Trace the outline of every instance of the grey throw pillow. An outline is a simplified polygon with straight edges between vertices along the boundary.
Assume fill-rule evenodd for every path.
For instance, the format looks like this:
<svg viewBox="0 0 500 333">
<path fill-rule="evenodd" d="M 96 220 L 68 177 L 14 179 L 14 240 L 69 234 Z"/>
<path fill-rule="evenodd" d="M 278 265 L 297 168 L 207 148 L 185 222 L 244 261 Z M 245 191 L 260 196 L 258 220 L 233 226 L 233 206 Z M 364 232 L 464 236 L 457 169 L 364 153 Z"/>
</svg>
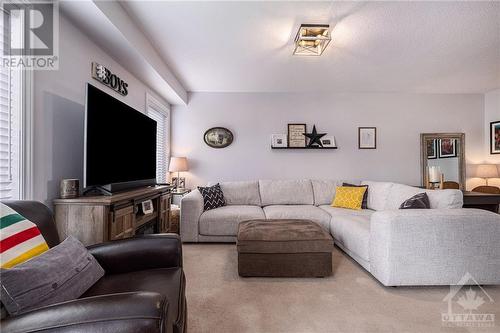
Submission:
<svg viewBox="0 0 500 333">
<path fill-rule="evenodd" d="M 430 204 L 429 199 L 426 193 L 424 192 L 425 193 L 421 193 L 417 194 L 403 202 L 399 208 L 402 209 L 428 209 L 430 208 Z"/>
<path fill-rule="evenodd" d="M 96 260 L 78 240 L 70 236 L 60 244 L 29 260 L 10 269 L 0 269 L 1 285 L 0 298 L 7 311 L 11 315 L 18 315 L 33 309 L 69 300 L 77 299 L 104 275 L 104 271 Z"/>
</svg>

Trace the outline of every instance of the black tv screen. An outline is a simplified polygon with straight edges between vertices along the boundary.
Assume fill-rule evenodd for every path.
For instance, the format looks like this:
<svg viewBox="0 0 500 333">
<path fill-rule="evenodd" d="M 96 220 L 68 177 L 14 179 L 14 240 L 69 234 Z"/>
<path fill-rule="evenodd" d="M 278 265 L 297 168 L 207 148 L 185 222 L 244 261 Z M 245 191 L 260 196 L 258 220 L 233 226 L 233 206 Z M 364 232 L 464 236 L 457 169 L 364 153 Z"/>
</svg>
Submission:
<svg viewBox="0 0 500 333">
<path fill-rule="evenodd" d="M 90 187 L 95 186 L 104 188 L 111 192 L 132 187 L 150 185 L 156 182 L 156 122 L 147 116 L 88 83 L 87 85 L 86 111 L 85 124 L 85 169 L 84 187 Z"/>
</svg>

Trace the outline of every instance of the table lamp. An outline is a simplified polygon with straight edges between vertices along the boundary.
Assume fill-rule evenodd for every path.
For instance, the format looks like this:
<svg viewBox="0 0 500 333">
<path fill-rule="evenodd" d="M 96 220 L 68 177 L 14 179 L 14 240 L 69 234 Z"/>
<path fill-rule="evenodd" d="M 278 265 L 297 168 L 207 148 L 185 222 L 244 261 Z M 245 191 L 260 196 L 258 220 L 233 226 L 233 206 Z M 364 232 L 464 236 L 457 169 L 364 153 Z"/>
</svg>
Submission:
<svg viewBox="0 0 500 333">
<path fill-rule="evenodd" d="M 187 158 L 185 157 L 171 157 L 170 159 L 169 168 L 169 172 L 177 172 L 177 179 L 176 190 L 179 190 L 180 176 L 179 178 L 180 172 L 187 171 L 188 171 L 188 167 Z"/>
<path fill-rule="evenodd" d="M 498 170 L 496 165 L 494 164 L 481 164 L 483 165 L 478 165 L 476 172 L 476 176 L 480 178 L 484 178 L 486 182 L 486 186 L 488 186 L 488 179 L 491 178 L 498 178 L 499 176 Z"/>
<path fill-rule="evenodd" d="M 426 187 L 427 188 L 431 189 L 442 188 L 443 176 L 443 175 L 439 166 L 429 166 L 428 169 L 428 183 Z"/>
</svg>

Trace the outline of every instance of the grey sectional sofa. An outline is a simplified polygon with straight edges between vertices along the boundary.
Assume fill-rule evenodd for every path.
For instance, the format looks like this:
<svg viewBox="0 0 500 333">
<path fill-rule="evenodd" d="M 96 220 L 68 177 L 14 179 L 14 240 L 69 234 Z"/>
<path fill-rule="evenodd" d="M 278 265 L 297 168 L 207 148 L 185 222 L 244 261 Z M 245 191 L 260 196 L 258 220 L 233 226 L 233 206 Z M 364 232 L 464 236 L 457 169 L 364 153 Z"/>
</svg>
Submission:
<svg viewBox="0 0 500 333">
<path fill-rule="evenodd" d="M 368 208 L 360 211 L 330 207 L 336 187 L 341 185 L 343 181 L 327 180 L 262 180 L 220 183 L 228 206 L 203 212 L 203 199 L 198 190 L 193 191 L 182 199 L 180 231 L 183 242 L 235 242 L 239 222 L 252 219 L 309 219 L 329 230 L 338 246 L 386 286 L 413 285 L 455 285 L 467 271 L 481 284 L 500 284 L 500 215 L 481 210 L 461 208 L 463 204 L 462 192 L 457 190 L 426 190 L 396 183 L 363 181 L 368 187 Z M 428 195 L 432 209 L 398 210 L 401 203 L 416 194 L 425 191 Z"/>
</svg>

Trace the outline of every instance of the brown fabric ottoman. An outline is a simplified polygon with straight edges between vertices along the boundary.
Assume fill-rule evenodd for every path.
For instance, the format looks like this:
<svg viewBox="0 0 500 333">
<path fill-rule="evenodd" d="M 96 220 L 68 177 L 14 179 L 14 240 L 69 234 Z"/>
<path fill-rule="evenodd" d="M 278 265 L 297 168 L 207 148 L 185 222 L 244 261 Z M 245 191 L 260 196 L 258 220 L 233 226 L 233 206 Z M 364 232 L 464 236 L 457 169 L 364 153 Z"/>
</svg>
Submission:
<svg viewBox="0 0 500 333">
<path fill-rule="evenodd" d="M 333 240 L 330 234 L 319 225 L 309 220 L 296 220 L 285 219 L 281 220 L 255 220 L 240 222 L 237 235 L 238 269 L 239 275 L 245 277 L 324 277 L 332 274 L 332 262 Z"/>
</svg>

